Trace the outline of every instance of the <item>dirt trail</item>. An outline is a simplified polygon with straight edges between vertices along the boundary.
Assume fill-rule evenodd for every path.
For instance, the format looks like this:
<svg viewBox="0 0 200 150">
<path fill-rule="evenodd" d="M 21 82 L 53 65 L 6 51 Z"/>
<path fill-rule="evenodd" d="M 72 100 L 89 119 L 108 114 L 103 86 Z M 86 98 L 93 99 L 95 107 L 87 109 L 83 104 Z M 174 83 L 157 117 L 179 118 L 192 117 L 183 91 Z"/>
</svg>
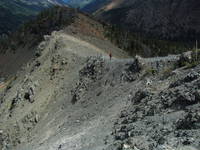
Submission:
<svg viewBox="0 0 200 150">
<path fill-rule="evenodd" d="M 85 57 L 92 56 L 101 55 L 105 58 L 108 58 L 109 52 L 105 50 L 107 49 L 102 49 L 96 46 L 95 45 L 81 39 L 79 39 L 71 35 L 60 32 L 56 34 L 55 35 L 55 39 L 63 43 L 63 47 L 69 48 L 67 49 L 72 51 L 72 52 L 77 54 L 78 55 L 82 55 L 80 56 Z M 115 58 L 123 58 L 125 53 L 121 54 L 122 57 L 120 57 L 120 51 L 119 50 L 118 55 L 115 55 L 115 53 L 112 53 L 114 59 Z M 110 50 L 111 52 L 114 50 Z M 106 48 L 109 49 L 109 48 L 110 47 Z M 128 58 L 128 53 L 127 56 Z"/>
<path fill-rule="evenodd" d="M 64 41 L 70 41 L 76 43 L 76 44 L 81 46 L 82 47 L 86 47 L 90 49 L 92 49 L 97 52 L 103 55 L 107 55 L 106 52 L 105 52 L 101 49 L 87 42 L 80 39 L 78 39 L 70 35 L 66 34 L 58 35 L 61 37 L 58 37 L 58 38 L 62 37 L 60 38 L 63 38 Z M 81 53 L 81 51 L 78 52 L 82 54 L 84 53 Z"/>
</svg>

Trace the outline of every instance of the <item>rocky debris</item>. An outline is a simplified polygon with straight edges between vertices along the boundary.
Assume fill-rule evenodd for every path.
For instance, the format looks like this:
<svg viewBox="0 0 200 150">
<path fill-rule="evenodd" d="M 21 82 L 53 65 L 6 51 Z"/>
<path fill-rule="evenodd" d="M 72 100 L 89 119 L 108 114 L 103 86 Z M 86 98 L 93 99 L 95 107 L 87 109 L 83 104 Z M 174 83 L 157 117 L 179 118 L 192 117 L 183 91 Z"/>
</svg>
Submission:
<svg viewBox="0 0 200 150">
<path fill-rule="evenodd" d="M 137 104 L 141 102 L 141 100 L 147 96 L 148 96 L 149 93 L 146 91 L 140 90 L 135 93 L 135 97 L 132 98 L 132 102 L 135 104 Z"/>
<path fill-rule="evenodd" d="M 139 72 L 142 70 L 142 66 L 138 59 L 136 58 L 131 64 L 127 64 L 128 68 L 123 72 L 121 76 L 121 80 L 124 82 L 131 82 L 135 81 L 138 77 L 139 76 Z"/>
<path fill-rule="evenodd" d="M 38 68 L 40 68 L 38 67 L 42 64 L 38 61 L 36 61 L 32 64 L 27 63 L 29 64 L 27 64 L 27 68 L 31 68 L 30 71 L 30 73 L 32 73 Z M 24 69 L 25 71 L 25 68 Z"/>
<path fill-rule="evenodd" d="M 98 57 L 89 57 L 86 61 L 86 65 L 79 71 L 79 75 L 80 79 L 79 80 L 76 84 L 75 89 L 74 87 L 71 91 L 72 99 L 71 101 L 73 105 L 74 104 L 81 98 L 85 91 L 87 91 L 90 83 L 92 83 L 97 80 L 101 79 L 103 74 L 104 68 L 104 61 L 102 57 L 96 56 Z"/>
<path fill-rule="evenodd" d="M 38 60 L 35 62 L 35 67 L 39 67 L 41 64 Z"/>
<path fill-rule="evenodd" d="M 197 72 L 193 71 L 189 73 L 185 76 L 175 82 L 172 83 L 172 85 L 171 83 L 169 87 L 171 88 L 182 85 L 183 84 L 189 82 L 191 82 L 199 78 L 200 76 L 200 74 Z"/>
<path fill-rule="evenodd" d="M 42 51 L 38 49 L 37 51 L 36 49 L 35 55 L 36 57 L 40 57 L 42 54 L 41 55 Z"/>
<path fill-rule="evenodd" d="M 80 73 L 80 77 L 88 78 L 94 81 L 100 79 L 103 72 L 104 65 L 104 61 L 102 57 L 98 56 L 94 57 L 89 57 L 86 62 L 86 66 L 81 70 L 80 69 L 79 75 Z"/>
<path fill-rule="evenodd" d="M 51 80 L 55 79 L 57 74 L 64 69 L 64 66 L 67 65 L 67 59 L 63 57 L 62 57 L 59 55 L 55 55 L 51 60 L 50 74 L 50 78 Z"/>
<path fill-rule="evenodd" d="M 43 49 L 44 50 L 48 43 L 50 39 L 50 36 L 49 35 L 45 35 L 44 37 L 45 41 L 41 42 L 38 46 L 36 50 L 35 55 L 36 57 L 40 57 L 42 54 Z"/>
<path fill-rule="evenodd" d="M 81 97 L 81 96 L 84 92 L 85 90 L 86 92 L 89 82 L 86 82 L 86 80 L 83 81 L 82 79 L 81 81 L 76 83 L 76 87 L 75 88 L 71 90 L 72 100 L 71 101 L 74 105 Z"/>
<path fill-rule="evenodd" d="M 58 150 L 61 150 L 62 149 L 62 145 L 61 144 L 58 146 Z"/>
<path fill-rule="evenodd" d="M 17 103 L 23 99 L 23 97 L 20 91 L 17 91 L 16 96 L 12 99 L 11 103 L 10 110 L 11 111 L 16 107 Z"/>
<path fill-rule="evenodd" d="M 12 100 L 11 101 L 10 109 L 9 109 L 11 113 L 12 113 L 14 109 L 20 101 L 26 100 L 30 102 L 31 103 L 32 103 L 36 100 L 34 99 L 36 92 L 36 87 L 37 87 L 39 83 L 37 81 L 33 82 L 30 78 L 29 76 L 26 76 L 21 87 L 19 87 L 19 88 L 16 93 L 16 94 Z"/>
<path fill-rule="evenodd" d="M 176 109 L 181 109 L 186 107 L 190 105 L 196 104 L 200 102 L 199 95 L 199 94 L 196 90 L 192 89 L 190 89 L 183 87 L 177 87 L 179 88 L 172 89 L 169 91 L 164 92 L 161 94 L 162 98 L 162 101 L 165 108 L 169 108 L 170 107 Z"/>
<path fill-rule="evenodd" d="M 174 65 L 176 65 L 179 58 L 179 55 L 169 55 L 165 57 L 156 57 L 143 59 L 142 62 L 144 63 L 143 67 L 147 72 L 145 73 L 152 75 L 157 75 L 155 74 L 163 73 L 167 71 L 172 70 L 174 69 Z"/>
<path fill-rule="evenodd" d="M 183 57 L 189 60 L 192 60 L 193 51 L 187 51 L 189 52 L 185 52 L 181 55 L 183 56 L 179 55 L 181 56 L 179 57 Z"/>
<path fill-rule="evenodd" d="M 177 61 L 175 66 L 180 67 L 186 66 L 185 65 L 185 63 L 187 63 L 191 62 L 191 58 L 186 55 L 182 54 L 183 55 L 180 55 L 179 59 L 177 60 L 179 61 Z"/>
<path fill-rule="evenodd" d="M 183 80 L 185 82 L 190 82 L 194 80 L 195 80 L 200 77 L 200 74 L 196 72 L 192 72 L 188 74 Z"/>
<path fill-rule="evenodd" d="M 37 112 L 31 112 L 31 113 L 25 116 L 22 120 L 22 122 L 24 126 L 28 131 L 32 129 L 34 126 L 35 128 L 35 126 L 39 121 L 39 116 Z"/>
<path fill-rule="evenodd" d="M 131 94 L 127 97 L 132 100 L 132 104 L 126 108 L 121 113 L 118 120 L 117 119 L 114 125 L 112 134 L 115 142 L 113 143 L 118 143 L 117 146 L 112 145 L 111 147 L 114 149 L 118 149 L 123 150 L 128 149 L 132 150 L 136 149 L 143 150 L 166 150 L 167 148 L 176 149 L 187 146 L 196 147 L 200 147 L 200 107 L 199 78 L 199 74 L 195 72 L 191 72 L 185 76 L 171 84 L 177 85 L 167 88 L 160 92 L 152 93 L 145 89 L 136 91 L 135 95 Z M 122 145 L 128 145 L 128 148 L 126 148 Z"/>
<path fill-rule="evenodd" d="M 196 72 L 192 72 L 170 84 L 169 89 L 165 89 L 167 90 L 161 92 L 160 95 L 161 96 L 164 107 L 167 108 L 181 109 L 187 107 L 187 106 L 196 104 L 200 103 L 200 93 L 199 89 L 200 81 L 199 82 L 200 77 L 198 73 Z"/>
<path fill-rule="evenodd" d="M 14 145 L 15 147 L 16 145 L 21 143 L 21 140 L 19 138 L 20 133 L 20 129 L 18 124 L 17 122 L 13 124 L 11 129 L 5 130 L 0 130 L 0 149 L 3 150 L 8 150 L 13 149 Z"/>
<path fill-rule="evenodd" d="M 179 57 L 179 59 L 175 65 L 177 67 L 183 67 L 189 64 L 196 62 L 198 60 L 199 60 L 200 53 L 198 51 L 197 53 L 193 51 L 190 51 L 182 53 Z"/>
<path fill-rule="evenodd" d="M 5 150 L 9 149 L 9 142 L 10 144 L 9 136 L 2 130 L 0 130 L 0 148 L 1 150 Z"/>
<path fill-rule="evenodd" d="M 32 103 L 34 102 L 34 87 L 31 87 L 25 92 L 24 97 L 25 99 Z"/>
<path fill-rule="evenodd" d="M 115 128 L 115 132 L 113 132 L 113 134 L 117 143 L 121 143 L 122 144 L 118 146 L 119 149 L 123 149 L 119 146 L 126 144 L 129 145 L 131 149 L 135 149 L 136 146 L 138 148 L 136 149 L 145 150 L 156 150 L 160 148 L 161 146 L 166 145 L 170 145 L 174 149 L 178 146 L 180 141 L 181 141 L 180 145 L 199 145 L 198 134 L 194 135 L 194 131 L 192 134 L 188 134 L 189 132 L 181 131 L 177 131 L 173 124 L 176 122 L 172 122 L 168 121 L 167 117 L 165 116 L 158 116 L 157 120 L 153 120 L 153 116 L 152 118 L 145 117 L 143 116 L 144 122 L 142 119 L 129 121 L 128 122 L 123 119 L 122 119 L 121 123 L 115 125 L 114 130 Z M 166 117 L 166 121 L 162 118 Z M 174 137 L 173 141 L 170 140 Z M 130 113 L 129 116 L 130 118 Z M 191 140 L 194 139 L 196 140 Z"/>
<path fill-rule="evenodd" d="M 88 90 L 88 87 L 91 82 L 91 80 L 87 78 L 82 77 L 84 76 L 81 77 L 80 75 L 80 79 L 76 84 L 75 89 L 74 87 L 71 91 L 72 99 L 71 101 L 73 105 L 74 104 L 79 100 L 80 100 L 80 99 L 85 92 L 86 91 Z"/>
<path fill-rule="evenodd" d="M 189 110 L 189 112 L 185 112 L 185 115 L 176 122 L 176 126 L 177 130 L 185 130 L 196 129 L 200 129 L 200 112 L 197 110 Z"/>
<path fill-rule="evenodd" d="M 37 82 L 33 82 L 31 79 L 28 83 L 23 85 L 22 88 L 23 90 L 21 91 L 24 91 L 23 96 L 24 94 L 24 99 L 30 101 L 28 102 L 32 103 L 36 100 L 34 100 L 35 93 L 36 95 L 35 91 L 37 86 L 38 86 L 38 82 L 36 81 Z"/>
</svg>

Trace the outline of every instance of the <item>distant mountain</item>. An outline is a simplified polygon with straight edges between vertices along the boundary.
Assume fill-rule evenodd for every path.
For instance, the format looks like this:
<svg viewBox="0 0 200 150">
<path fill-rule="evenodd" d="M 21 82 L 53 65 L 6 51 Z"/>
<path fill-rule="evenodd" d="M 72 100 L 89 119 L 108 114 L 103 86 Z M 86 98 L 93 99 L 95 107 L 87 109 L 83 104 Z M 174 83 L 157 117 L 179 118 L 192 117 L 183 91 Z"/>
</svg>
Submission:
<svg viewBox="0 0 200 150">
<path fill-rule="evenodd" d="M 184 0 L 164 0 L 166 1 L 160 0 L 111 0 L 110 2 L 106 2 L 106 0 L 102 0 L 103 6 L 100 8 L 95 9 L 97 10 L 91 8 L 92 5 L 85 6 L 90 13 L 96 11 L 95 14 L 97 17 L 114 24 L 120 25 L 120 26 L 130 30 L 152 36 L 170 40 L 179 39 L 189 40 L 200 39 L 200 0 L 190 0 L 192 1 Z"/>
<path fill-rule="evenodd" d="M 112 1 L 113 0 L 64 0 L 69 6 L 75 8 L 79 8 L 84 11 L 89 12 L 89 13 L 94 12 L 101 8 L 102 7 Z"/>
<path fill-rule="evenodd" d="M 82 10 L 89 13 L 92 13 L 98 10 L 103 8 L 113 0 L 94 0 L 92 1 L 83 7 Z"/>
<path fill-rule="evenodd" d="M 65 0 L 66 3 L 70 6 L 76 8 L 82 8 L 94 1 L 97 1 L 95 0 Z"/>
<path fill-rule="evenodd" d="M 0 3 L 0 23 L 1 21 L 0 28 L 0 35 L 9 33 L 10 32 L 16 30 L 17 27 L 24 22 L 34 17 L 37 13 L 43 9 L 50 7 L 54 5 L 65 5 L 65 3 L 61 0 L 20 0 L 1 0 Z"/>
</svg>

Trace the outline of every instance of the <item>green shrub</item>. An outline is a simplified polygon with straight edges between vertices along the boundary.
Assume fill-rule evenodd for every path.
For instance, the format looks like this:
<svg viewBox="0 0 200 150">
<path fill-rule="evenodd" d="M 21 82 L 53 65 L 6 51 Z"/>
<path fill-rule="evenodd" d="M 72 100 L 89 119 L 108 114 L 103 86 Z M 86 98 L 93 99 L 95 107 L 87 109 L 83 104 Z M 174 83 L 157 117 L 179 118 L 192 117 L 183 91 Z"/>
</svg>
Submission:
<svg viewBox="0 0 200 150">
<path fill-rule="evenodd" d="M 177 62 L 177 65 L 176 63 L 175 68 L 184 67 L 186 67 L 186 69 L 188 68 L 192 68 L 198 65 L 199 63 L 200 65 L 200 50 L 195 50 L 193 49 L 191 53 L 191 58 L 190 58 L 186 56 L 183 55 L 185 54 L 182 54 Z"/>
<path fill-rule="evenodd" d="M 134 56 L 136 55 L 140 55 L 144 57 L 163 56 L 165 56 L 169 54 L 179 54 L 183 52 L 188 51 L 188 49 L 191 49 L 191 45 L 192 44 L 179 41 L 169 41 L 157 39 L 149 37 L 144 37 L 146 36 L 137 33 L 133 33 L 129 31 L 124 30 L 116 26 L 108 25 L 110 26 L 106 25 L 104 27 L 105 32 L 104 33 L 105 35 L 109 40 L 120 48 L 127 51 L 130 55 Z"/>
<path fill-rule="evenodd" d="M 166 79 L 167 78 L 172 74 L 173 68 L 169 67 L 168 67 L 164 69 L 162 73 L 163 77 Z"/>
<path fill-rule="evenodd" d="M 145 71 L 145 76 L 152 75 L 154 75 L 158 73 L 158 71 L 156 69 L 152 68 L 146 68 Z"/>
</svg>

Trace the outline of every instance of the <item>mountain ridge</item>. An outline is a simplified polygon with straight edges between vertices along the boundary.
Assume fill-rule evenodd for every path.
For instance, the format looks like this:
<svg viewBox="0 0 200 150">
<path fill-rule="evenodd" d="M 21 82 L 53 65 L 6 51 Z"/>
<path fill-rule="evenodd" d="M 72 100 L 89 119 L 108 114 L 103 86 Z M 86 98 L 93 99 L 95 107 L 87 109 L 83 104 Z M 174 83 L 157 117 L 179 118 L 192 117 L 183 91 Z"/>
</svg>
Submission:
<svg viewBox="0 0 200 150">
<path fill-rule="evenodd" d="M 142 51 L 146 55 L 156 52 L 155 41 L 135 37 L 106 23 L 97 21 L 90 15 L 81 13 L 78 9 L 57 6 L 43 11 L 33 20 L 20 27 L 15 33 L 10 35 L 5 44 L 0 43 L 0 145 L 0 149 L 27 150 L 148 150 L 198 150 L 200 146 L 200 65 L 200 50 L 182 53 L 182 48 L 178 55 L 169 55 L 165 57 L 158 57 L 144 58 L 138 55 L 134 57 L 120 48 L 130 46 L 130 49 L 138 54 Z M 152 48 L 149 52 L 141 47 L 148 47 L 145 41 L 154 43 Z M 165 51 L 161 49 L 163 53 L 169 53 L 169 44 L 158 43 L 162 46 L 166 46 Z M 127 42 L 132 39 L 132 44 Z M 117 43 L 117 47 L 111 43 Z M 113 57 L 109 56 L 110 52 Z"/>
</svg>

